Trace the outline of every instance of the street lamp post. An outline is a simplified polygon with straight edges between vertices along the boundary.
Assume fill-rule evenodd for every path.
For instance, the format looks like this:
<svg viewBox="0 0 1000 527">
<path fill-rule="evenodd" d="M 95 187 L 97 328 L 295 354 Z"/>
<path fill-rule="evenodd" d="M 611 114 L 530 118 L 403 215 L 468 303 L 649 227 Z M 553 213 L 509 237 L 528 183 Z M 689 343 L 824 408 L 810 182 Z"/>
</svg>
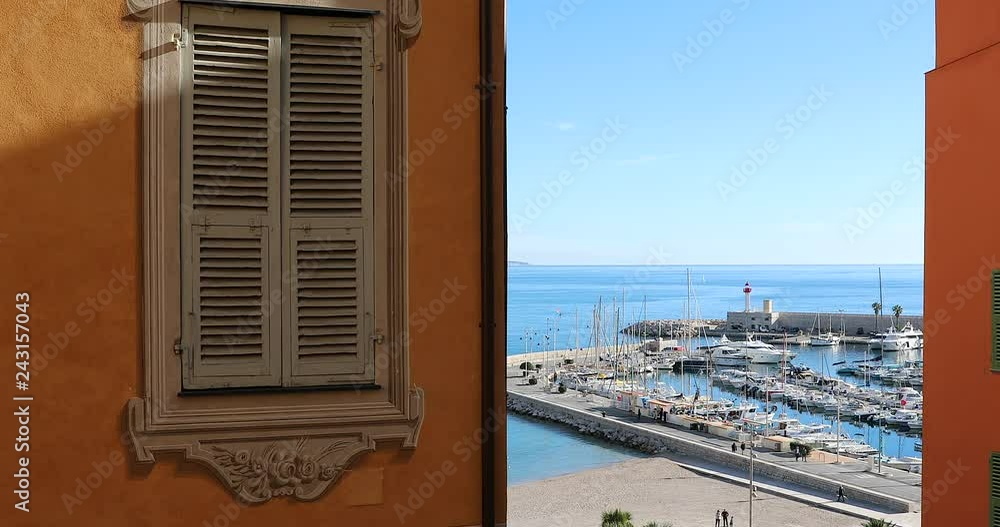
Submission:
<svg viewBox="0 0 1000 527">
<path fill-rule="evenodd" d="M 838 399 L 837 408 L 837 416 L 836 414 L 837 422 L 837 441 L 836 464 L 840 464 L 840 455 L 841 447 L 840 443 L 841 435 L 840 405 Z"/>
</svg>

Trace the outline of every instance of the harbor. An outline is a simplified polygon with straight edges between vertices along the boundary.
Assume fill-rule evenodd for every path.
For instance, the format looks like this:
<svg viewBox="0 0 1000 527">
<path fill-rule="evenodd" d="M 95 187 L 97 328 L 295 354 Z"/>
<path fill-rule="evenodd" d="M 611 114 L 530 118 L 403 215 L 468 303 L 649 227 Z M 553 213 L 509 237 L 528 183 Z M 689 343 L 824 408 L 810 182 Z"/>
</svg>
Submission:
<svg viewBox="0 0 1000 527">
<path fill-rule="evenodd" d="M 790 448 L 795 441 L 783 436 L 751 435 L 726 422 L 683 412 L 662 414 L 652 407 L 633 411 L 630 404 L 620 400 L 574 390 L 545 389 L 511 373 L 508 383 L 508 408 L 511 412 L 560 423 L 582 434 L 593 435 L 643 451 L 700 463 L 745 475 L 749 470 L 752 456 L 756 478 L 779 486 L 806 487 L 814 497 L 829 499 L 841 485 L 853 503 L 863 502 L 865 507 L 882 512 L 905 513 L 919 510 L 920 494 L 920 475 L 886 465 L 880 469 L 863 460 L 816 450 L 810 452 L 806 461 L 797 460 Z M 749 444 L 751 451 L 732 451 L 733 444 Z"/>
<path fill-rule="evenodd" d="M 903 353 L 873 353 L 866 346 L 841 343 L 833 347 L 796 346 L 776 349 L 783 363 L 718 366 L 704 356 L 684 353 L 682 345 L 676 348 L 668 343 L 669 352 L 642 351 L 641 345 L 630 354 L 609 355 L 594 348 L 559 350 L 508 357 L 508 376 L 521 375 L 538 386 L 549 386 L 607 397 L 629 399 L 629 411 L 667 411 L 723 421 L 742 428 L 756 427 L 756 433 L 778 433 L 795 436 L 815 449 L 857 457 L 874 457 L 876 461 L 898 464 L 913 472 L 920 472 L 923 399 L 921 392 L 923 363 L 920 350 Z"/>
<path fill-rule="evenodd" d="M 844 488 L 849 499 L 877 511 L 903 514 L 920 510 L 923 409 L 923 340 L 921 316 L 904 316 L 898 304 L 883 316 L 881 303 L 873 303 L 873 314 L 816 312 L 778 313 L 770 299 L 754 309 L 749 281 L 744 287 L 744 311 L 729 312 L 726 319 L 701 318 L 689 278 L 683 319 L 648 319 L 644 301 L 627 304 L 624 297 L 598 301 L 582 321 L 577 308 L 568 331 L 560 334 L 561 313 L 540 332 L 528 330 L 521 336 L 522 354 L 508 356 L 508 411 L 557 423 L 586 436 L 593 436 L 651 455 L 679 456 L 748 476 L 748 486 L 755 476 L 782 485 L 807 488 L 818 497 Z M 571 346 L 556 349 L 561 341 Z"/>
</svg>

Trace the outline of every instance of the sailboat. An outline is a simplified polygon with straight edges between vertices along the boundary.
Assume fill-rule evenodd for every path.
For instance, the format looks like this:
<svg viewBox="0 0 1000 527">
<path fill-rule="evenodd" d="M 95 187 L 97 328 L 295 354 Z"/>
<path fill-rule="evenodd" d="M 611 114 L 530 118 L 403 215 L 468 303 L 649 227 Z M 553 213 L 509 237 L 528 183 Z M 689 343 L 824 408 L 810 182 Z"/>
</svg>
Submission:
<svg viewBox="0 0 1000 527">
<path fill-rule="evenodd" d="M 831 346 L 835 346 L 839 344 L 841 340 L 841 336 L 833 333 L 832 313 L 830 316 L 830 330 L 827 332 L 822 332 L 822 327 L 819 314 L 817 314 L 817 330 L 818 334 L 811 337 L 810 342 L 811 346 L 827 347 Z"/>
</svg>

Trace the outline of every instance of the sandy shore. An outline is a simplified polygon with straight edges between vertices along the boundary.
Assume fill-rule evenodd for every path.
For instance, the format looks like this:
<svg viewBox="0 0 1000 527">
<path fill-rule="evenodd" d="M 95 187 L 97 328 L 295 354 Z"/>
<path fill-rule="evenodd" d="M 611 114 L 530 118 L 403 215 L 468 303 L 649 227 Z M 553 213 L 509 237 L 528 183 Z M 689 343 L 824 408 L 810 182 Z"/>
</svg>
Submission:
<svg viewBox="0 0 1000 527">
<path fill-rule="evenodd" d="M 734 514 L 736 527 L 748 526 L 748 497 L 746 488 L 691 472 L 664 458 L 651 458 L 628 461 L 602 468 L 510 487 L 508 494 L 508 524 L 512 527 L 576 527 L 599 526 L 602 511 L 617 507 L 632 512 L 634 524 L 639 527 L 650 521 L 669 522 L 675 527 L 713 527 L 715 510 L 724 508 Z M 754 502 L 754 524 L 762 526 L 858 527 L 862 520 L 760 491 Z"/>
</svg>

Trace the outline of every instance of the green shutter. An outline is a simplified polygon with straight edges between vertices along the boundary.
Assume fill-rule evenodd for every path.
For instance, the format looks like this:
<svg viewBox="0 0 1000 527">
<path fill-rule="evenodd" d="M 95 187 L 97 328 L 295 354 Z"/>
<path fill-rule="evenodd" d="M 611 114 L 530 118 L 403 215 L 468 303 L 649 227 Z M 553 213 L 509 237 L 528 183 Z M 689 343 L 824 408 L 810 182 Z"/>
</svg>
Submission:
<svg viewBox="0 0 1000 527">
<path fill-rule="evenodd" d="M 992 453 L 990 461 L 990 527 L 1000 527 L 1000 453 Z"/>
<path fill-rule="evenodd" d="M 1000 371 L 1000 270 L 993 270 L 992 274 L 991 301 L 991 314 L 992 330 L 991 353 L 991 366 L 994 371 Z"/>
</svg>

